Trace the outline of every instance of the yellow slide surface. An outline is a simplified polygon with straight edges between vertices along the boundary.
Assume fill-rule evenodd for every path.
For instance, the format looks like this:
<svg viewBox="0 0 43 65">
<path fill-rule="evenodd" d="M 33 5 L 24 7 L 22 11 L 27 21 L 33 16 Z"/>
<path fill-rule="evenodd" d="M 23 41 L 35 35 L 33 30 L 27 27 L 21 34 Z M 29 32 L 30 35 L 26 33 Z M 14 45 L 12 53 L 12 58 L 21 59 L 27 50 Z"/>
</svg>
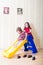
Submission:
<svg viewBox="0 0 43 65">
<path fill-rule="evenodd" d="M 11 58 L 15 55 L 18 50 L 19 52 L 19 50 L 27 41 L 28 40 L 24 40 L 15 48 L 14 46 L 10 46 L 7 50 L 4 50 L 3 55 L 4 57 Z M 15 44 L 17 41 L 16 39 L 16 41 Z"/>
</svg>

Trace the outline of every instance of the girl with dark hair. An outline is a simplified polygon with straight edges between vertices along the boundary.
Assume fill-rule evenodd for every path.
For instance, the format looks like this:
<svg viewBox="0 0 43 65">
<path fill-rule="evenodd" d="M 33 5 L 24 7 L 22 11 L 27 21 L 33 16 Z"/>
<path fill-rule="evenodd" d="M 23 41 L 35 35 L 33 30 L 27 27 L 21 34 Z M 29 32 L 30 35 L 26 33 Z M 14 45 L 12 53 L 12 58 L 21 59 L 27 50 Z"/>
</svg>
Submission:
<svg viewBox="0 0 43 65">
<path fill-rule="evenodd" d="M 31 32 L 31 28 L 29 22 L 25 22 L 24 27 L 24 31 L 26 34 L 26 38 L 28 42 L 24 44 L 24 51 L 26 51 L 31 50 L 33 54 L 36 53 L 37 53 L 37 49 L 34 42 L 34 39 Z M 32 59 L 35 60 L 35 57 L 33 55 Z"/>
</svg>

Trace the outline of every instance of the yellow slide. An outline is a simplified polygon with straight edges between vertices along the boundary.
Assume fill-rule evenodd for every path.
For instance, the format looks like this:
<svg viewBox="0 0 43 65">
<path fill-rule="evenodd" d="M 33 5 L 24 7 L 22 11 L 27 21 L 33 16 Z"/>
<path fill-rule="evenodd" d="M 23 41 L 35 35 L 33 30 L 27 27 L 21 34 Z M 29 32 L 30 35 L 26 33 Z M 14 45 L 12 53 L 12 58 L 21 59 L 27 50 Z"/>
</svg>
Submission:
<svg viewBox="0 0 43 65">
<path fill-rule="evenodd" d="M 10 46 L 7 50 L 4 50 L 3 55 L 4 56 L 8 58 L 12 58 L 16 53 L 27 41 L 28 40 L 24 40 L 15 48 L 14 46 Z M 15 44 L 17 41 L 16 39 L 16 41 Z"/>
</svg>

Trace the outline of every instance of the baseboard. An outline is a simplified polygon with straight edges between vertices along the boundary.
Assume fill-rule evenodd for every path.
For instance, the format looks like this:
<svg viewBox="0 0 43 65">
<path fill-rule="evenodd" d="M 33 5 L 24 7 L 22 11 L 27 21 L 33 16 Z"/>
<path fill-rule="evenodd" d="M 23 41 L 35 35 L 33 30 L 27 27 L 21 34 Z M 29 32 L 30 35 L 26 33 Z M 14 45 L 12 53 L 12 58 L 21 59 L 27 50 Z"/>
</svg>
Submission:
<svg viewBox="0 0 43 65">
<path fill-rule="evenodd" d="M 38 48 L 38 52 L 39 51 L 43 50 L 43 48 Z"/>
</svg>

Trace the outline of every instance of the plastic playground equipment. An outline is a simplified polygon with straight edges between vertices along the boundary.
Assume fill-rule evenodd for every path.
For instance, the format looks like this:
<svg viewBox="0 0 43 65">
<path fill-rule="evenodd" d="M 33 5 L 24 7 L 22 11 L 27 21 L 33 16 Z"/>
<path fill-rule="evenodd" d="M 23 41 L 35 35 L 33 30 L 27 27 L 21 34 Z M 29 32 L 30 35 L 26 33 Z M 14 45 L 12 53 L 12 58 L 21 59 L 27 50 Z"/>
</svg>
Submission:
<svg viewBox="0 0 43 65">
<path fill-rule="evenodd" d="M 17 47 L 11 46 L 7 49 L 3 51 L 3 56 L 8 58 L 12 58 L 19 50 L 27 41 L 28 40 L 23 40 Z M 15 44 L 19 41 L 17 40 L 13 43 Z"/>
</svg>

